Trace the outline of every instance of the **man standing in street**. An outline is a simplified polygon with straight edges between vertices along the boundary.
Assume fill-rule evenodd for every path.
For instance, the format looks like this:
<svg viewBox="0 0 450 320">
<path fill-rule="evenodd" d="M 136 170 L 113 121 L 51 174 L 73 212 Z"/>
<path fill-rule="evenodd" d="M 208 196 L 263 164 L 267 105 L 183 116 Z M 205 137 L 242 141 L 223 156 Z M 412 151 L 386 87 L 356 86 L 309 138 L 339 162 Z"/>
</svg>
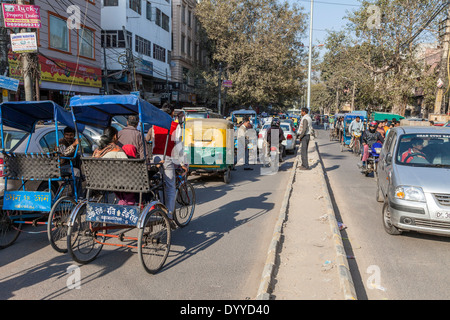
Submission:
<svg viewBox="0 0 450 320">
<path fill-rule="evenodd" d="M 137 117 L 132 115 L 128 117 L 127 122 L 127 127 L 123 128 L 118 134 L 118 144 L 121 148 L 125 145 L 132 145 L 136 147 L 137 151 L 136 158 L 140 159 L 144 158 L 144 150 L 143 139 L 140 131 L 137 130 L 137 126 L 139 122 Z"/>
<path fill-rule="evenodd" d="M 300 134 L 299 138 L 301 143 L 301 154 L 302 164 L 299 169 L 302 170 L 309 170 L 308 157 L 308 150 L 310 139 L 311 134 L 313 129 L 312 126 L 312 120 L 309 114 L 308 108 L 302 108 L 301 111 L 302 118 L 299 130 Z"/>
<path fill-rule="evenodd" d="M 254 169 L 249 166 L 249 159 L 248 138 L 247 131 L 252 128 L 249 117 L 245 117 L 241 125 L 238 130 L 237 134 L 238 144 L 238 162 L 243 159 L 242 158 L 242 148 L 244 148 L 244 162 L 245 160 L 244 166 L 244 170 L 252 170 Z"/>
</svg>

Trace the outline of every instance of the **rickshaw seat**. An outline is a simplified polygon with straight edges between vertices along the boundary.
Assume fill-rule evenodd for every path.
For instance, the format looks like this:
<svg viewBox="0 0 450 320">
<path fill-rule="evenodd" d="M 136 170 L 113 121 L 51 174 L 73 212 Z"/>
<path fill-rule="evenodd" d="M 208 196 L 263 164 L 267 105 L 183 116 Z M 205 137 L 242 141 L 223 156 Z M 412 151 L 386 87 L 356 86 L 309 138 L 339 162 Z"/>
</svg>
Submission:
<svg viewBox="0 0 450 320">
<path fill-rule="evenodd" d="M 146 159 L 111 159 L 84 157 L 86 158 L 81 158 L 82 170 L 86 179 L 86 188 L 92 190 L 138 193 L 145 193 L 149 192 L 151 187 L 147 169 Z"/>
<path fill-rule="evenodd" d="M 57 179 L 61 178 L 61 173 L 59 157 L 59 153 L 25 153 L 3 152 L 4 170 L 4 177 L 9 179 L 40 180 Z"/>
</svg>

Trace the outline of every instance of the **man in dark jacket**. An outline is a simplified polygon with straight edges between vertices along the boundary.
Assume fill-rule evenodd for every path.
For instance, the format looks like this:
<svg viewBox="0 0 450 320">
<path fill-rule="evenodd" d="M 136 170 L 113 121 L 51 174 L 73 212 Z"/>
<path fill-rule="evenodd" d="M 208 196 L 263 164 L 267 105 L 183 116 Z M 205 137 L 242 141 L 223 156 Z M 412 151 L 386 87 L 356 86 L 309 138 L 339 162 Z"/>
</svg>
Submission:
<svg viewBox="0 0 450 320">
<path fill-rule="evenodd" d="M 139 122 L 137 116 L 129 116 L 127 120 L 127 127 L 118 132 L 118 146 L 122 147 L 129 144 L 135 146 L 137 150 L 136 159 L 140 159 L 144 158 L 144 149 L 143 140 L 141 132 L 137 130 L 137 126 Z"/>
</svg>

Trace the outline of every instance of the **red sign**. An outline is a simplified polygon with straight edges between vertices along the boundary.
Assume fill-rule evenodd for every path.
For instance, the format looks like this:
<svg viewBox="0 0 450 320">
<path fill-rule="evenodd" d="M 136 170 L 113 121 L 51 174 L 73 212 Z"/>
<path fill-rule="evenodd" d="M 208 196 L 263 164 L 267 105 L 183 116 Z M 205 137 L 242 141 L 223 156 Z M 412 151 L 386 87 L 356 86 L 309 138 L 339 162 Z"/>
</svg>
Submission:
<svg viewBox="0 0 450 320">
<path fill-rule="evenodd" d="M 3 3 L 2 7 L 4 19 L 4 26 L 7 28 L 40 28 L 41 26 L 40 7 L 33 5 L 27 5 L 9 4 Z"/>
</svg>

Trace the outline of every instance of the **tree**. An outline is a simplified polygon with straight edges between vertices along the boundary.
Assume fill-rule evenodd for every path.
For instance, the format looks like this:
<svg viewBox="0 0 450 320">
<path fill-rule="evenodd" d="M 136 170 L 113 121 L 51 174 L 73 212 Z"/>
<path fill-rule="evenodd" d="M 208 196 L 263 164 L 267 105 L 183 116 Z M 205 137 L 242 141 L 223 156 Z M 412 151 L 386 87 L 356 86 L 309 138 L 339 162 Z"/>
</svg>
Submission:
<svg viewBox="0 0 450 320">
<path fill-rule="evenodd" d="M 210 45 L 212 66 L 211 70 L 203 71 L 204 85 L 211 92 L 217 92 L 219 63 L 223 66 L 223 78 L 233 81 L 233 87 L 227 90 L 227 98 L 232 104 L 247 105 L 278 103 L 282 104 L 291 99 L 297 98 L 301 89 L 301 83 L 305 76 L 304 51 L 300 38 L 305 30 L 305 16 L 299 7 L 273 0 L 203 0 L 196 6 L 196 15 L 207 35 Z"/>
</svg>

